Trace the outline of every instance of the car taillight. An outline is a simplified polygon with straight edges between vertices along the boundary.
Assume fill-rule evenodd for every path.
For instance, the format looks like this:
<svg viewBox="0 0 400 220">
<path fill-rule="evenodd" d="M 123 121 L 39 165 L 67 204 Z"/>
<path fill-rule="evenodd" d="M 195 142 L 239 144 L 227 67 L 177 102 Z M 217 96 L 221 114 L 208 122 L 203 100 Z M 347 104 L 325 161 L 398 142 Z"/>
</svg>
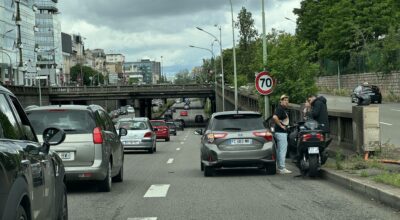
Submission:
<svg viewBox="0 0 400 220">
<path fill-rule="evenodd" d="M 101 129 L 100 127 L 96 127 L 95 129 L 94 127 L 93 134 L 93 140 L 94 144 L 101 144 L 103 143 L 103 139 Z"/>
<path fill-rule="evenodd" d="M 151 132 L 147 132 L 144 134 L 144 138 L 149 138 L 153 135 L 152 134 Z"/>
<path fill-rule="evenodd" d="M 268 131 L 265 131 L 261 132 L 253 132 L 253 136 L 254 135 L 258 137 L 264 137 L 264 139 L 268 141 L 272 141 L 273 139 L 272 133 Z"/>
<path fill-rule="evenodd" d="M 207 139 L 209 143 L 215 142 L 213 141 L 216 139 L 223 138 L 227 136 L 227 133 L 211 133 L 207 135 Z"/>
<path fill-rule="evenodd" d="M 314 134 L 304 134 L 302 137 L 302 141 L 304 142 L 308 141 L 312 138 L 315 138 L 319 140 L 320 141 L 324 141 L 324 136 L 320 133 L 315 133 L 317 134 L 312 135 Z"/>
</svg>

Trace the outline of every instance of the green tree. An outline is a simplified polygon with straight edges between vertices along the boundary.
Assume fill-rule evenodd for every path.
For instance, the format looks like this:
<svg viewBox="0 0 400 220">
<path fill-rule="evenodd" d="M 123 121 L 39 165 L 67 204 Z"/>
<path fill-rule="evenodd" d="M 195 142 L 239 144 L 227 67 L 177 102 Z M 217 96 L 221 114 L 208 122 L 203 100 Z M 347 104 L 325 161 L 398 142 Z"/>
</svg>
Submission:
<svg viewBox="0 0 400 220">
<path fill-rule="evenodd" d="M 175 76 L 175 84 L 187 84 L 192 83 L 194 82 L 193 77 L 191 77 L 188 70 L 186 69 L 184 70 L 182 70 L 178 72 Z"/>
<path fill-rule="evenodd" d="M 95 70 L 90 67 L 86 66 L 82 66 L 79 64 L 78 64 L 70 68 L 71 81 L 79 82 L 82 76 L 83 80 L 83 85 L 90 86 L 92 82 L 91 82 L 90 78 L 91 76 L 94 81 L 93 85 L 94 84 L 98 84 L 97 79 L 97 78 L 99 75 L 100 83 L 104 83 L 104 77 L 102 74 Z"/>
</svg>

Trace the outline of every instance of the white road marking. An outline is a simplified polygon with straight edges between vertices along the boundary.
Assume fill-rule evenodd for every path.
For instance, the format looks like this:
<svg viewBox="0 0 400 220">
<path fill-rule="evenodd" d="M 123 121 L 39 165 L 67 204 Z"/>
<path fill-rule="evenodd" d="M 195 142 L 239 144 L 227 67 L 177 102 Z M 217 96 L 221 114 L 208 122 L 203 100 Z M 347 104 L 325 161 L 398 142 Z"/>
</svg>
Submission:
<svg viewBox="0 0 400 220">
<path fill-rule="evenodd" d="M 173 158 L 169 158 L 167 162 L 167 164 L 169 164 L 173 163 L 174 159 Z"/>
<path fill-rule="evenodd" d="M 399 111 L 400 113 L 400 109 L 390 109 L 393 111 Z"/>
<path fill-rule="evenodd" d="M 129 218 L 126 220 L 157 220 L 157 217 L 140 217 L 138 218 Z"/>
<path fill-rule="evenodd" d="M 182 150 L 180 148 L 176 148 L 177 151 Z"/>
<path fill-rule="evenodd" d="M 380 124 L 389 125 L 387 126 L 392 126 L 392 124 L 383 122 L 380 122 Z"/>
<path fill-rule="evenodd" d="M 148 197 L 153 197 L 151 198 L 158 197 L 166 197 L 168 190 L 170 186 L 170 184 L 154 184 L 156 185 L 151 185 L 150 187 L 144 196 L 145 198 Z"/>
<path fill-rule="evenodd" d="M 185 142 L 181 142 L 179 143 L 183 145 L 184 143 Z"/>
</svg>

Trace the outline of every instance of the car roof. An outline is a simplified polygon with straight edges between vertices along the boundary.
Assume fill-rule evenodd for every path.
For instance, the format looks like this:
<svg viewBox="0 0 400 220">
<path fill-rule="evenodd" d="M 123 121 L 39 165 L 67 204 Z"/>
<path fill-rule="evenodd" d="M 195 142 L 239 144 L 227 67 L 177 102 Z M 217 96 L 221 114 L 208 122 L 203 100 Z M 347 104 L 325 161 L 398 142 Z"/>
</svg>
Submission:
<svg viewBox="0 0 400 220">
<path fill-rule="evenodd" d="M 90 110 L 94 111 L 99 110 L 104 110 L 101 106 L 95 105 L 58 105 L 49 105 L 45 106 L 33 107 L 26 111 L 48 110 L 51 109 L 60 109 L 77 110 Z"/>
<path fill-rule="evenodd" d="M 225 115 L 232 115 L 239 114 L 256 115 L 261 115 L 261 113 L 252 111 L 223 111 L 225 112 L 221 112 L 213 113 L 212 116 L 213 117 Z"/>
<path fill-rule="evenodd" d="M 10 90 L 2 86 L 0 86 L 0 92 L 9 93 L 9 94 L 13 94 Z"/>
<path fill-rule="evenodd" d="M 117 120 L 120 121 L 132 121 L 130 120 L 139 121 L 148 121 L 150 120 L 146 117 L 128 117 L 124 118 L 121 118 Z"/>
</svg>

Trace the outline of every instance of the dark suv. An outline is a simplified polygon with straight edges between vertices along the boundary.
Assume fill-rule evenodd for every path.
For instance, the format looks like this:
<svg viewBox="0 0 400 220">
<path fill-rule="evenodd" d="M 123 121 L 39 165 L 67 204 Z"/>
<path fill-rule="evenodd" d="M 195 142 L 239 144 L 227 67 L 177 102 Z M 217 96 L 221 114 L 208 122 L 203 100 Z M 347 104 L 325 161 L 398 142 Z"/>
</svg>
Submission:
<svg viewBox="0 0 400 220">
<path fill-rule="evenodd" d="M 55 153 L 50 150 L 50 145 L 56 145 L 62 142 L 65 138 L 65 134 L 63 130 L 56 128 L 45 128 L 42 134 L 45 137 L 43 145 L 39 144 L 34 131 L 23 109 L 15 96 L 8 90 L 0 85 L 0 219 L 68 219 L 67 194 L 65 183 L 65 173 L 63 163 L 60 157 Z"/>
<path fill-rule="evenodd" d="M 67 135 L 65 142 L 51 149 L 59 154 L 65 164 L 66 176 L 66 181 L 98 181 L 99 185 L 101 191 L 109 192 L 111 189 L 112 180 L 119 182 L 123 182 L 123 175 L 124 155 L 123 146 L 120 137 L 127 135 L 127 130 L 121 127 L 118 134 L 111 119 L 102 106 L 94 105 L 87 106 L 83 105 L 52 105 L 28 109 L 26 112 L 37 134 L 41 134 L 45 126 L 55 126 L 64 129 Z M 39 142 L 43 136 L 38 135 Z"/>
<path fill-rule="evenodd" d="M 352 103 L 359 103 L 360 99 L 359 101 L 360 97 L 361 97 L 365 95 L 369 96 L 370 98 L 371 103 L 381 103 L 382 101 L 382 96 L 380 90 L 378 86 L 365 84 L 366 85 L 360 85 L 355 87 L 351 95 L 351 99 Z"/>
</svg>

